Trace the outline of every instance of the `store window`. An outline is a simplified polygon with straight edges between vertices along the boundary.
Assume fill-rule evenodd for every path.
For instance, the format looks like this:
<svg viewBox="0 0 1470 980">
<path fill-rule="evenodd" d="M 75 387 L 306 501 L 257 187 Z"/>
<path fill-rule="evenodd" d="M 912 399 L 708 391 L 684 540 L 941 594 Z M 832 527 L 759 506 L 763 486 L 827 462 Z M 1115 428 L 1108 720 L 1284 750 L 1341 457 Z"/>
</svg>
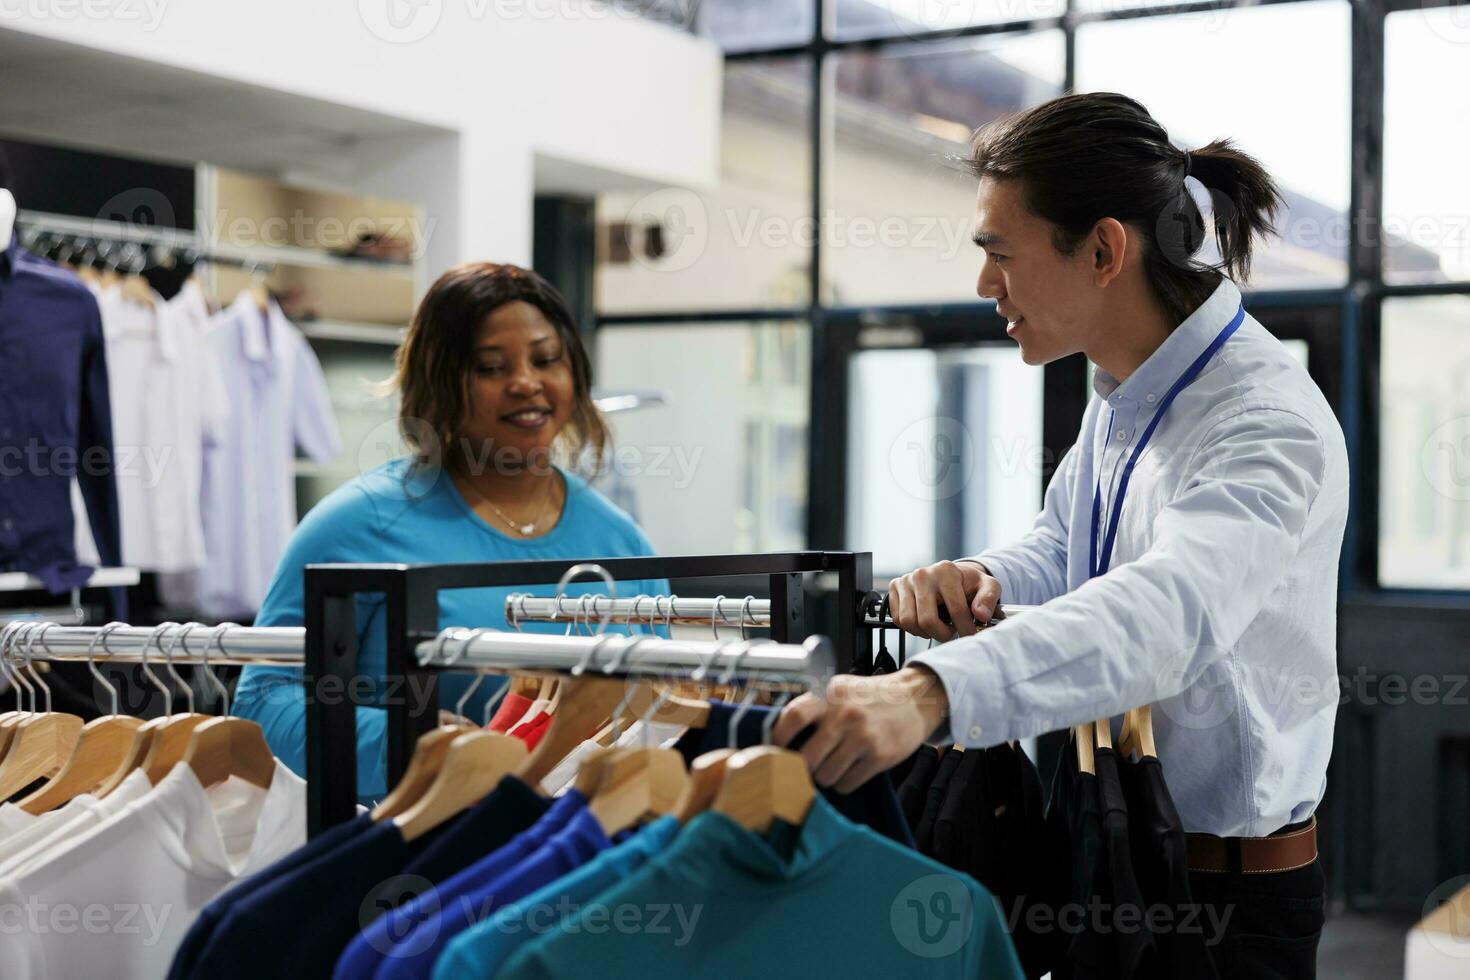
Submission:
<svg viewBox="0 0 1470 980">
<path fill-rule="evenodd" d="M 1076 87 L 1078 91 L 1117 91 L 1138 99 L 1167 130 L 1175 144 L 1192 150 L 1220 137 L 1230 137 L 1240 149 L 1257 157 L 1279 183 L 1287 206 L 1276 218 L 1280 237 L 1267 240 L 1253 258 L 1250 286 L 1263 289 L 1339 286 L 1346 282 L 1350 145 L 1350 6 L 1337 0 L 1233 8 L 1181 15 L 1137 18 L 1084 25 L 1077 32 Z"/>
<path fill-rule="evenodd" d="M 1065 11 L 1065 0 L 836 0 L 832 7 L 830 35 L 837 39 L 877 37 L 912 37 L 962 29 L 973 25 L 1060 17 Z"/>
<path fill-rule="evenodd" d="M 663 395 L 664 404 L 610 416 L 616 447 L 597 486 L 643 525 L 659 554 L 711 554 L 800 550 L 805 546 L 807 455 L 811 363 L 810 330 L 803 322 L 607 327 L 597 334 L 599 387 L 652 389 Z"/>
<path fill-rule="evenodd" d="M 953 559 L 1013 541 L 1031 527 L 1041 505 L 1041 477 L 1047 461 L 1042 441 L 1042 370 L 1024 364 L 1015 345 L 1006 342 L 963 349 L 867 350 L 850 360 L 850 445 L 847 485 L 848 542 L 874 553 L 874 576 L 884 580 L 941 559 Z"/>
<path fill-rule="evenodd" d="M 736 52 L 799 45 L 809 41 L 814 33 L 816 3 L 812 0 L 665 0 L 670 4 L 686 6 L 699 33 L 709 37 L 727 51 Z"/>
<path fill-rule="evenodd" d="M 1470 157 L 1470 19 L 1463 6 L 1390 13 L 1385 22 L 1384 165 L 1384 275 L 1392 281 L 1419 283 L 1470 279 L 1470 183 L 1466 179 L 1466 162 Z M 1433 106 L 1432 117 L 1426 115 L 1426 107 Z"/>
<path fill-rule="evenodd" d="M 1470 296 L 1388 298 L 1383 302 L 1379 436 L 1379 581 L 1385 587 L 1470 589 L 1470 389 L 1464 381 L 1470 374 Z"/>
<path fill-rule="evenodd" d="M 971 240 L 976 182 L 961 167 L 974 129 L 1001 116 L 1060 95 L 1064 79 L 1064 42 L 1060 31 L 984 37 L 942 44 L 911 45 L 842 53 L 831 59 L 833 149 L 826 171 L 823 213 L 824 303 L 850 305 L 943 301 L 974 301 L 980 257 Z"/>
<path fill-rule="evenodd" d="M 743 309 L 790 309 L 808 304 L 811 228 L 810 134 L 811 68 L 805 59 L 746 61 L 726 66 L 724 87 L 719 186 L 705 191 L 674 188 L 601 194 L 597 202 L 596 302 L 602 314 Z"/>
</svg>

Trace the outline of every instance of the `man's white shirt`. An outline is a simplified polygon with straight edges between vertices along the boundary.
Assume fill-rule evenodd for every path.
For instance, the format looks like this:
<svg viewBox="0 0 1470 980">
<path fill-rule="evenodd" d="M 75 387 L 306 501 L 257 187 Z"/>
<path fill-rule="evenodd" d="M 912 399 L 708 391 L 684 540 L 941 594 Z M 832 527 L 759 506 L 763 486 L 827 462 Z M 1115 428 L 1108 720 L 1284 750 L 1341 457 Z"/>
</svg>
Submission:
<svg viewBox="0 0 1470 980">
<path fill-rule="evenodd" d="M 1054 731 L 1151 703 L 1159 760 L 1186 830 L 1229 836 L 1262 836 L 1311 815 L 1322 798 L 1337 706 L 1336 619 L 1338 564 L 1348 507 L 1348 462 L 1341 426 L 1317 386 L 1282 344 L 1247 314 L 1242 324 L 1172 403 L 1138 460 L 1123 502 L 1109 571 L 1089 579 L 1094 486 L 1100 486 L 1099 552 L 1125 463 L 1176 379 L 1200 356 L 1241 307 L 1238 287 L 1226 281 L 1122 384 L 1099 368 L 1077 441 L 1056 470 L 1034 528 L 1018 542 L 975 556 L 1001 584 L 1004 603 L 1047 605 L 910 658 L 937 672 L 950 702 L 949 721 L 931 740 L 979 747 Z"/>
</svg>

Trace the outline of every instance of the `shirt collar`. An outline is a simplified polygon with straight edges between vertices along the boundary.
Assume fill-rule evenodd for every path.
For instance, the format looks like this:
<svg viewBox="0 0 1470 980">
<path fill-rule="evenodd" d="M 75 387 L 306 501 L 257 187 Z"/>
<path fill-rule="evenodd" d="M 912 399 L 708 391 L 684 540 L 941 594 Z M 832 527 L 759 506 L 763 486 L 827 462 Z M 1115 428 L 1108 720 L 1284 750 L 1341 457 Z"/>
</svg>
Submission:
<svg viewBox="0 0 1470 980">
<path fill-rule="evenodd" d="M 761 835 L 746 829 L 723 813 L 708 811 L 694 819 L 679 840 L 694 842 L 706 834 L 717 836 L 719 843 L 715 850 L 720 860 L 742 868 L 757 877 L 790 880 L 802 878 L 820 865 L 855 835 L 855 826 L 838 814 L 820 793 L 815 793 L 805 821 L 798 828 L 778 820 L 769 833 Z"/>
<path fill-rule="evenodd" d="M 270 301 L 267 311 L 261 313 L 249 291 L 242 291 L 231 305 L 229 312 L 241 325 L 241 335 L 242 351 L 245 357 L 258 363 L 270 363 L 273 355 L 281 353 L 282 342 L 281 328 L 285 319 L 274 300 Z"/>
<path fill-rule="evenodd" d="M 1150 408 L 1155 407 L 1182 373 L 1206 349 L 1239 309 L 1241 298 L 1238 287 L 1229 279 L 1223 277 L 1216 289 L 1201 305 L 1173 330 L 1165 340 L 1123 383 L 1099 367 L 1095 372 L 1093 382 L 1094 391 L 1104 400 L 1132 400 Z"/>
</svg>

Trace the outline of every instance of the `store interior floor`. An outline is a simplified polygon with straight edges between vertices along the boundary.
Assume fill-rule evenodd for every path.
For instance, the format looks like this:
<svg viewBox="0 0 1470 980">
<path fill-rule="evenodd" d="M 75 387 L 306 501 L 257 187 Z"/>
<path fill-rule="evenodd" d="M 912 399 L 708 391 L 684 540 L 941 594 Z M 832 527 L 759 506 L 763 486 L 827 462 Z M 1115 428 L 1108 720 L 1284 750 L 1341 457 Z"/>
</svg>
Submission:
<svg viewBox="0 0 1470 980">
<path fill-rule="evenodd" d="M 1403 977 L 1405 936 L 1418 917 L 1405 913 L 1384 914 L 1353 912 L 1338 912 L 1331 915 L 1326 922 L 1318 955 L 1318 976 L 1335 980 L 1399 980 Z"/>
</svg>

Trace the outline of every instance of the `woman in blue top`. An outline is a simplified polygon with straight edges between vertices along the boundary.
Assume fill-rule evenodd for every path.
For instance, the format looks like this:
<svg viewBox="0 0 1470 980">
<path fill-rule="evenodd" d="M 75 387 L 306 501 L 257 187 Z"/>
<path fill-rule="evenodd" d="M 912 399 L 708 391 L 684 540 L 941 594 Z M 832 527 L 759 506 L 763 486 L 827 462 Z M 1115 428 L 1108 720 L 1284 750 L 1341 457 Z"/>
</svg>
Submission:
<svg viewBox="0 0 1470 980">
<path fill-rule="evenodd" d="M 264 626 L 303 625 L 304 566 L 313 563 L 372 562 L 431 563 L 644 556 L 652 554 L 650 543 L 632 519 L 577 476 L 551 462 L 554 450 L 604 459 L 609 433 L 591 398 L 591 365 L 564 299 L 540 275 L 513 265 L 465 264 L 444 274 L 423 298 L 397 356 L 393 383 L 401 397 L 399 430 L 412 455 L 390 461 L 339 487 L 310 511 L 289 542 L 255 623 Z M 298 773 L 304 773 L 304 694 L 300 669 L 254 666 L 244 669 L 235 700 L 236 714 L 260 722 L 273 753 Z M 414 695 L 385 680 L 385 631 L 381 597 L 360 596 L 358 612 L 360 684 L 377 698 Z M 509 628 L 504 615 L 504 597 L 513 590 L 552 595 L 550 585 L 520 589 L 488 588 L 440 592 L 440 626 Z M 386 711 L 380 707 L 357 708 L 358 793 L 372 800 L 386 793 Z M 440 679 L 440 708 L 453 708 L 473 678 L 448 673 Z M 668 593 L 666 580 L 620 583 L 620 595 Z M 475 720 L 500 684 L 484 683 L 467 702 L 466 713 Z M 569 586 L 569 596 L 603 590 L 601 582 Z M 565 627 L 528 623 L 526 631 L 563 632 Z"/>
</svg>

